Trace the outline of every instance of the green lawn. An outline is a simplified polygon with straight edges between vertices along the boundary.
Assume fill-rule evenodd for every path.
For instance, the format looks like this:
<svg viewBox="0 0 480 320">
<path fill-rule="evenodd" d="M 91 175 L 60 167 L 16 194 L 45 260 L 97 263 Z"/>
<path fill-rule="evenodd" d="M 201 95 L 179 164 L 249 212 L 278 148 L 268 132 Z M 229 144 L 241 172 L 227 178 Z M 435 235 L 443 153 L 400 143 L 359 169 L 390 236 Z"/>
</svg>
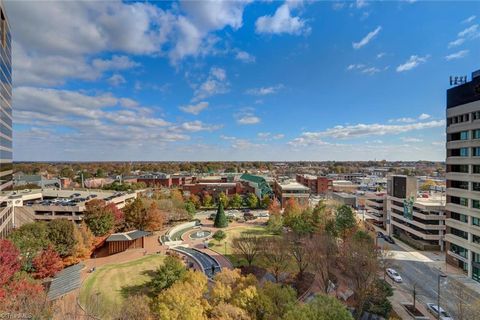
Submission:
<svg viewBox="0 0 480 320">
<path fill-rule="evenodd" d="M 108 318 L 108 315 L 115 315 L 118 311 L 119 307 L 123 301 L 128 295 L 138 293 L 148 293 L 144 285 L 151 279 L 151 273 L 159 267 L 163 262 L 164 256 L 158 255 L 150 255 L 136 260 L 117 264 L 111 264 L 100 267 L 86 279 L 82 286 L 80 293 L 80 303 L 87 309 L 103 318 Z"/>
<path fill-rule="evenodd" d="M 224 230 L 227 235 L 226 239 L 220 242 L 212 239 L 210 242 L 210 248 L 224 255 L 231 261 L 234 266 L 239 266 L 245 264 L 245 261 L 232 254 L 231 241 L 235 238 L 239 237 L 241 234 L 246 233 L 253 234 L 257 236 L 273 236 L 262 226 L 247 226 L 243 227 L 238 227 L 228 230 Z M 225 253 L 225 241 L 226 243 L 226 256 Z"/>
</svg>

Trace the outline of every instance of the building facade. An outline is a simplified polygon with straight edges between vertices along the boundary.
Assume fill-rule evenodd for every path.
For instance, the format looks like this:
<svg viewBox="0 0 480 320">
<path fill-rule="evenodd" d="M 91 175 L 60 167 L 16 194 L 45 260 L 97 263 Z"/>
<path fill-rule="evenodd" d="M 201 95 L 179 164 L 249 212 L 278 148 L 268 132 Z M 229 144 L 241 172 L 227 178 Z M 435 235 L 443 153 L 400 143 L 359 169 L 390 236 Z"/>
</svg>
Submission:
<svg viewBox="0 0 480 320">
<path fill-rule="evenodd" d="M 12 145 L 12 74 L 11 51 L 11 40 L 10 27 L 5 10 L 4 3 L 0 1 L 0 74 L 1 78 L 0 95 L 0 192 L 11 189 L 12 185 L 13 168 L 12 159 L 13 154 Z M 0 194 L 0 239 L 6 237 L 13 228 L 15 223 L 14 219 L 13 208 L 9 203 L 4 195 Z"/>
<path fill-rule="evenodd" d="M 284 208 L 286 204 L 289 199 L 293 199 L 297 201 L 301 206 L 305 206 L 309 204 L 310 190 L 309 188 L 295 181 L 282 181 L 284 182 L 275 181 L 274 188 L 275 197 L 279 200 L 282 208 Z"/>
<path fill-rule="evenodd" d="M 405 242 L 421 250 L 444 250 L 444 234 L 446 229 L 445 222 L 445 194 L 439 193 L 419 194 L 417 190 L 417 178 L 412 176 L 393 175 L 388 177 L 387 188 L 388 186 L 387 207 L 387 230 L 388 234 L 392 234 L 401 239 Z"/>
<path fill-rule="evenodd" d="M 473 72 L 471 81 L 447 90 L 447 98 L 446 115 L 447 121 L 446 134 L 447 138 L 446 147 L 446 159 L 447 169 L 446 174 L 447 202 L 446 206 L 447 216 L 446 224 L 447 228 L 446 238 L 447 262 L 462 269 L 473 279 L 480 282 L 480 71 Z"/>
<path fill-rule="evenodd" d="M 358 196 L 364 207 L 365 220 L 375 225 L 384 229 L 386 228 L 387 213 L 387 194 L 383 192 L 367 192 L 364 194 Z"/>
<path fill-rule="evenodd" d="M 312 194 L 317 195 L 325 195 L 333 190 L 333 180 L 326 177 L 316 176 L 305 174 L 296 174 L 296 181 L 301 184 L 309 188 Z"/>
</svg>

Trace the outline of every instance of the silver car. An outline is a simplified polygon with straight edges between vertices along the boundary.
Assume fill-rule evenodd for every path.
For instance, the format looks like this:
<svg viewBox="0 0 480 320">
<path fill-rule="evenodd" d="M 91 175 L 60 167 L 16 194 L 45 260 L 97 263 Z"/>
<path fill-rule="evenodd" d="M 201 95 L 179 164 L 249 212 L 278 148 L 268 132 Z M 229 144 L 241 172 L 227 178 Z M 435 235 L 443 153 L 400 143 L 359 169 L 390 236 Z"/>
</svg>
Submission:
<svg viewBox="0 0 480 320">
<path fill-rule="evenodd" d="M 453 320 L 453 319 L 442 307 L 438 307 L 438 305 L 433 303 L 427 303 L 427 308 L 431 314 L 432 313 L 436 318 L 438 315 L 438 310 L 440 310 L 440 319 L 443 320 Z"/>
</svg>

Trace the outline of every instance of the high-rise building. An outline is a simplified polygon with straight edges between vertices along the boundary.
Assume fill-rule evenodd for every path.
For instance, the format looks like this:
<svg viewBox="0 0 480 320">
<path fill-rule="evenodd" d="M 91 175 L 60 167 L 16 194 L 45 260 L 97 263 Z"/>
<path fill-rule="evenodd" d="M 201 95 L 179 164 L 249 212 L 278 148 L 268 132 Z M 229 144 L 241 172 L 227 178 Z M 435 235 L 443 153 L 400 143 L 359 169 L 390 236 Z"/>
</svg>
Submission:
<svg viewBox="0 0 480 320">
<path fill-rule="evenodd" d="M 446 131 L 446 158 L 447 202 L 446 207 L 447 215 L 446 224 L 447 228 L 445 237 L 447 254 L 446 258 L 448 263 L 463 269 L 473 279 L 480 282 L 480 71 L 473 72 L 471 81 L 447 90 L 447 97 L 446 116 L 447 120 Z"/>
<path fill-rule="evenodd" d="M 4 3 L 0 1 L 0 83 L 1 81 L 0 90 L 0 238 L 4 237 L 10 232 L 14 225 L 13 208 L 8 204 L 7 199 L 3 193 L 12 187 L 12 108 L 11 104 L 12 100 L 12 76 L 11 37 L 9 24 L 5 10 Z"/>
</svg>

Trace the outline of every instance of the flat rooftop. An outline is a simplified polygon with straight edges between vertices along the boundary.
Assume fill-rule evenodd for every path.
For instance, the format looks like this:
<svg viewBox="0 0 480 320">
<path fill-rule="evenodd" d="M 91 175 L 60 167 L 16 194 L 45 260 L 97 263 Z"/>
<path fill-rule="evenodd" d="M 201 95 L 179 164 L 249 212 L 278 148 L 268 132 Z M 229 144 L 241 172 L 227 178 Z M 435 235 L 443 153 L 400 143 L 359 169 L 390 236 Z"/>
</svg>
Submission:
<svg viewBox="0 0 480 320">
<path fill-rule="evenodd" d="M 282 190 L 303 190 L 307 191 L 311 190 L 307 187 L 295 181 L 286 181 L 279 184 Z"/>
<path fill-rule="evenodd" d="M 421 195 L 417 196 L 415 203 L 418 204 L 426 206 L 445 206 L 446 202 L 446 193 L 437 192 L 431 194 L 426 197 L 422 197 Z"/>
</svg>

